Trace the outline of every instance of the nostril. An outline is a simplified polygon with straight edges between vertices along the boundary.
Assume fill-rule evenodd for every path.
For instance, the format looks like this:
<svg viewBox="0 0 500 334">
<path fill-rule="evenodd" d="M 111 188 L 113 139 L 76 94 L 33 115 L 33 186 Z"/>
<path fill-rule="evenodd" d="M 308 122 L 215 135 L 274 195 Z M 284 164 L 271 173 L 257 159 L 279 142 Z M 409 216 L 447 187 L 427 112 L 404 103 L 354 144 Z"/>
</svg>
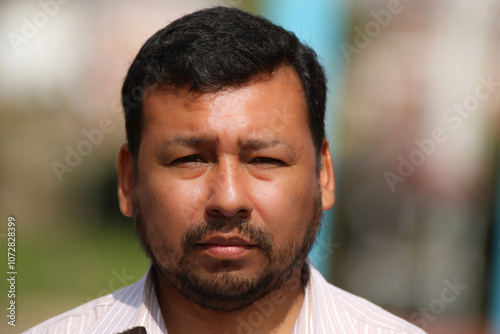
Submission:
<svg viewBox="0 0 500 334">
<path fill-rule="evenodd" d="M 210 222 L 208 221 L 217 222 L 224 222 L 224 224 L 231 228 L 236 227 L 250 220 L 251 218 L 251 211 L 245 210 L 240 210 L 232 215 L 228 215 L 227 212 L 221 212 L 223 211 L 213 209 L 209 210 L 207 209 L 204 217 L 205 221 Z"/>
<path fill-rule="evenodd" d="M 243 219 L 249 217 L 251 213 L 251 210 L 247 207 L 237 206 L 239 207 L 221 206 L 210 206 L 208 207 L 207 207 L 206 211 L 209 216 L 216 217 L 221 217 L 230 218 L 237 217 L 241 219 Z"/>
</svg>

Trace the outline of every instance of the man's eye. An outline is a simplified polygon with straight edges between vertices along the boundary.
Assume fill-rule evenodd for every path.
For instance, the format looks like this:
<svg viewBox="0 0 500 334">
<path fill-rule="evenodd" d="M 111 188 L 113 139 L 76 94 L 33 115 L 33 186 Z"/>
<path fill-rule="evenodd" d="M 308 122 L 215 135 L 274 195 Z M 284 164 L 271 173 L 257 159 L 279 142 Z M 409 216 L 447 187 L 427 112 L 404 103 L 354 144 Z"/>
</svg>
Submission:
<svg viewBox="0 0 500 334">
<path fill-rule="evenodd" d="M 172 162 L 175 163 L 188 163 L 199 162 L 203 162 L 203 161 L 199 156 L 195 155 L 190 155 L 188 156 L 182 157 L 177 159 Z"/>
<path fill-rule="evenodd" d="M 271 164 L 282 165 L 283 163 L 282 161 L 277 159 L 266 157 L 257 157 L 253 159 L 252 158 L 251 163 L 264 164 Z"/>
</svg>

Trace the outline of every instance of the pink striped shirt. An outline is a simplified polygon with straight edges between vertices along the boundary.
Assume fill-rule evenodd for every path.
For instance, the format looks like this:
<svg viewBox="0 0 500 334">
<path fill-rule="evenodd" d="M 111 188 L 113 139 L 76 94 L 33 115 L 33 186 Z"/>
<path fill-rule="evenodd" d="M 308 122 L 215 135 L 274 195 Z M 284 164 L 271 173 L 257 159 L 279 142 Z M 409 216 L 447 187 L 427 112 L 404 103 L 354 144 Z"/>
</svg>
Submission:
<svg viewBox="0 0 500 334">
<path fill-rule="evenodd" d="M 134 284 L 88 303 L 50 319 L 28 330 L 24 334 L 75 333 L 107 333 L 146 334 L 167 333 L 156 295 L 150 266 L 145 276 Z M 291 334 L 331 334 L 335 333 L 396 334 L 408 333 L 415 334 L 425 334 L 423 330 L 395 316 L 362 298 L 353 295 L 328 283 L 314 266 L 308 260 L 307 264 L 310 276 L 305 288 L 305 297 L 302 307 Z M 248 333 L 254 324 L 250 320 L 245 323 L 246 329 L 241 333 Z"/>
</svg>

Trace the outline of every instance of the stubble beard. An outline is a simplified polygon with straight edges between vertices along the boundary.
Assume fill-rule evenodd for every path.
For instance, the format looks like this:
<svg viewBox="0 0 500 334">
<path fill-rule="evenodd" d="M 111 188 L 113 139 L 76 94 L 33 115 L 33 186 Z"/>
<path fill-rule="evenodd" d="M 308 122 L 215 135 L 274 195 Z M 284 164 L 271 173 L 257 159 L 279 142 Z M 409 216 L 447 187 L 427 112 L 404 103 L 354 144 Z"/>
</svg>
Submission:
<svg viewBox="0 0 500 334">
<path fill-rule="evenodd" d="M 219 267 L 228 269 L 211 274 L 207 277 L 202 277 L 190 269 L 188 258 L 196 244 L 209 234 L 225 227 L 230 222 L 219 220 L 199 223 L 188 230 L 185 234 L 182 241 L 182 254 L 177 257 L 169 246 L 155 239 L 161 234 L 147 230 L 147 225 L 142 216 L 139 202 L 135 196 L 133 201 L 134 209 L 134 219 L 136 232 L 145 253 L 151 259 L 157 274 L 161 275 L 168 284 L 174 287 L 184 296 L 205 308 L 216 311 L 234 311 L 250 305 L 272 291 L 281 287 L 297 270 L 303 266 L 306 258 L 313 245 L 320 227 L 322 211 L 321 205 L 322 199 L 319 186 L 314 198 L 312 211 L 303 238 L 299 242 L 292 240 L 282 247 L 278 247 L 274 244 L 272 236 L 261 228 L 240 220 L 231 223 L 239 230 L 241 236 L 246 238 L 257 244 L 259 250 L 265 258 L 265 267 L 253 277 L 245 277 L 230 270 L 233 263 L 229 260 L 220 260 Z M 163 261 L 175 257 L 175 261 Z M 153 245 L 158 245 L 153 251 Z"/>
</svg>

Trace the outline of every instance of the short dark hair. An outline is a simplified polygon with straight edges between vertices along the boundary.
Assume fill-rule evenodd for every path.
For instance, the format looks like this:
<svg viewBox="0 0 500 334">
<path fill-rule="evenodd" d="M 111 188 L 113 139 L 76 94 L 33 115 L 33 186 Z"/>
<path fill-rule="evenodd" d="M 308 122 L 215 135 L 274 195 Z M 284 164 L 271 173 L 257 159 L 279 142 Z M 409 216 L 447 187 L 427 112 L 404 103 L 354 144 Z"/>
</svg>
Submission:
<svg viewBox="0 0 500 334">
<path fill-rule="evenodd" d="M 129 149 L 135 162 L 138 157 L 142 127 L 142 118 L 143 100 L 151 88 L 160 87 L 168 89 L 183 88 L 193 92 L 211 92 L 232 86 L 244 85 L 257 75 L 270 75 L 281 66 L 287 66 L 293 69 L 300 79 L 307 105 L 309 125 L 316 153 L 318 164 L 320 164 L 320 152 L 325 135 L 326 77 L 314 50 L 300 42 L 294 34 L 272 23 L 266 19 L 235 8 L 223 7 L 216 7 L 198 11 L 177 19 L 150 37 L 142 47 L 129 69 L 122 88 L 122 102 L 125 112 L 126 132 Z"/>
</svg>

